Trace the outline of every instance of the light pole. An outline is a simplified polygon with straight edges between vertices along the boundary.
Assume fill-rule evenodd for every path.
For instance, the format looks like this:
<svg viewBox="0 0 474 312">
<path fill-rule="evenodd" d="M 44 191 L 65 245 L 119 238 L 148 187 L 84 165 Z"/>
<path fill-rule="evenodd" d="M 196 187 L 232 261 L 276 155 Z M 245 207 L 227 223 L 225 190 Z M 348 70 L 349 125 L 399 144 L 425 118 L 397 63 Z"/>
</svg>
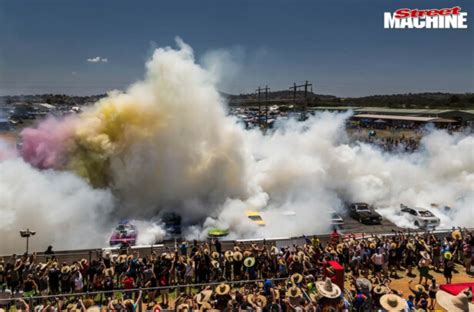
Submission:
<svg viewBox="0 0 474 312">
<path fill-rule="evenodd" d="M 26 238 L 26 254 L 28 254 L 29 244 L 29 238 L 30 236 L 34 236 L 36 233 L 35 231 L 31 231 L 28 227 L 26 230 L 20 230 L 20 236 Z"/>
</svg>

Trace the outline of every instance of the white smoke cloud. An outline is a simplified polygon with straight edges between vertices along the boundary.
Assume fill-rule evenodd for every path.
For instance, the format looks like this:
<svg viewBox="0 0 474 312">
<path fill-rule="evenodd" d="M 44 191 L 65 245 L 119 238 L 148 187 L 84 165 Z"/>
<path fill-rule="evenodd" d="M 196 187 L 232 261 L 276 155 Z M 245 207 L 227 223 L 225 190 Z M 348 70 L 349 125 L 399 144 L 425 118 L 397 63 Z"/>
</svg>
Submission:
<svg viewBox="0 0 474 312">
<path fill-rule="evenodd" d="M 110 192 L 103 190 L 94 190 L 81 179 L 69 172 L 38 171 L 19 159 L 10 159 L 0 163 L 0 250 L 2 254 L 8 252 L 24 252 L 24 239 L 20 238 L 19 231 L 28 228 L 38 233 L 30 239 L 31 250 L 45 250 L 50 243 L 56 248 L 70 248 L 97 247 L 106 243 L 108 239 L 104 234 L 103 226 L 108 223 L 106 219 L 113 207 L 113 199 Z"/>
<path fill-rule="evenodd" d="M 433 210 L 442 219 L 442 226 L 460 225 L 473 226 L 474 174 L 474 136 L 470 134 L 454 134 L 433 130 L 424 137 L 419 151 L 411 154 L 387 153 L 367 144 L 350 142 L 345 130 L 345 122 L 349 114 L 320 113 L 304 122 L 292 120 L 278 121 L 275 130 L 264 134 L 258 130 L 245 131 L 238 126 L 235 119 L 226 115 L 225 105 L 216 88 L 220 70 L 205 70 L 195 62 L 192 49 L 178 39 L 178 51 L 168 47 L 156 49 L 148 63 L 145 80 L 131 86 L 125 93 L 115 92 L 109 94 L 109 99 L 119 106 L 129 103 L 139 106 L 143 112 L 157 117 L 152 126 L 137 130 L 148 133 L 145 140 L 134 142 L 126 151 L 110 158 L 112 183 L 109 190 L 94 190 L 71 172 L 37 171 L 18 159 L 0 161 L 0 221 L 1 253 L 18 251 L 19 230 L 28 227 L 39 232 L 32 240 L 35 248 L 43 249 L 48 243 L 60 247 L 76 248 L 106 244 L 111 229 L 119 218 L 136 219 L 140 229 L 139 242 L 148 244 L 163 237 L 164 233 L 158 219 L 161 211 L 173 211 L 182 215 L 187 238 L 204 238 L 208 227 L 230 228 L 230 238 L 270 237 L 319 233 L 328 229 L 330 210 L 342 210 L 345 202 L 364 201 L 379 207 L 381 214 L 400 225 L 411 226 L 397 214 L 400 203 L 428 208 L 432 202 L 454 207 L 449 214 Z M 259 227 L 245 216 L 248 210 L 259 211 L 267 226 Z M 152 219 L 158 222 L 139 222 Z"/>
</svg>

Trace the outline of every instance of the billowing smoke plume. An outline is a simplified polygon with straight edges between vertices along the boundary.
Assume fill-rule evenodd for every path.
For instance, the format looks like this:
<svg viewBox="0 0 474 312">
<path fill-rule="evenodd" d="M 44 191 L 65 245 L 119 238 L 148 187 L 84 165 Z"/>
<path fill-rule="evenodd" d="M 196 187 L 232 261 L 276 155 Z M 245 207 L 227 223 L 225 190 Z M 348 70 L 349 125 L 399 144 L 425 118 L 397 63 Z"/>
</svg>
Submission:
<svg viewBox="0 0 474 312">
<path fill-rule="evenodd" d="M 349 114 L 321 113 L 304 122 L 292 120 L 278 122 L 275 130 L 264 134 L 258 130 L 245 131 L 238 126 L 235 119 L 226 115 L 225 106 L 216 88 L 217 77 L 215 70 L 226 66 L 211 66 L 213 71 L 207 71 L 196 64 L 190 47 L 178 40 L 179 49 L 164 48 L 156 50 L 148 63 L 145 79 L 136 83 L 124 92 L 113 92 L 82 113 L 65 119 L 49 119 L 22 132 L 22 159 L 10 155 L 0 162 L 0 231 L 2 252 L 18 251 L 18 230 L 29 226 L 39 232 L 33 240 L 36 248 L 44 248 L 48 245 L 75 248 L 105 244 L 111 229 L 118 219 L 137 219 L 140 243 L 150 243 L 165 236 L 158 217 L 166 210 L 182 215 L 186 236 L 203 238 L 208 227 L 229 227 L 231 238 L 310 234 L 328 231 L 330 211 L 342 209 L 345 202 L 365 201 L 379 207 L 382 214 L 401 225 L 411 225 L 395 215 L 401 203 L 429 208 L 432 202 L 454 207 L 449 214 L 435 211 L 442 219 L 442 225 L 474 225 L 472 215 L 474 180 L 474 136 L 470 134 L 450 135 L 442 131 L 433 131 L 422 140 L 420 150 L 412 154 L 387 153 L 367 144 L 350 142 L 345 131 L 345 122 Z M 260 212 L 267 225 L 260 228 L 244 215 L 249 210 Z"/>
</svg>

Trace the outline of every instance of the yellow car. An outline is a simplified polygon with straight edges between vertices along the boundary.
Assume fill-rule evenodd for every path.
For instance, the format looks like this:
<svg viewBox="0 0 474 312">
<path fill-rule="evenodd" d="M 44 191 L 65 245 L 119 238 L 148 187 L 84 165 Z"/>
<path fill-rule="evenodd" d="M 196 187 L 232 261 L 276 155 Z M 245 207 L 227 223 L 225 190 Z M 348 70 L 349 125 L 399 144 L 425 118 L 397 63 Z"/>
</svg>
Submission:
<svg viewBox="0 0 474 312">
<path fill-rule="evenodd" d="M 264 221 L 259 213 L 254 211 L 249 211 L 245 213 L 249 219 L 255 223 L 260 226 L 265 226 L 265 221 Z"/>
</svg>

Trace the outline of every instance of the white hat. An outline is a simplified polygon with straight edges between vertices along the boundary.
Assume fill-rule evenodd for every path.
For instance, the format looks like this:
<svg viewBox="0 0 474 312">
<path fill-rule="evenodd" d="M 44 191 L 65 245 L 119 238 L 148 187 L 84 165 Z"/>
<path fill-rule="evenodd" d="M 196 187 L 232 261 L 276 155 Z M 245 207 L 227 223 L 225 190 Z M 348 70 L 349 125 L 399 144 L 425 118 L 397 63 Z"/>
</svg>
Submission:
<svg viewBox="0 0 474 312">
<path fill-rule="evenodd" d="M 457 295 L 455 296 L 441 290 L 437 291 L 436 295 L 436 299 L 439 305 L 445 309 L 450 312 L 463 312 L 474 311 L 474 305 L 471 303 L 472 299 L 472 291 L 468 288 L 466 288 Z"/>
</svg>

